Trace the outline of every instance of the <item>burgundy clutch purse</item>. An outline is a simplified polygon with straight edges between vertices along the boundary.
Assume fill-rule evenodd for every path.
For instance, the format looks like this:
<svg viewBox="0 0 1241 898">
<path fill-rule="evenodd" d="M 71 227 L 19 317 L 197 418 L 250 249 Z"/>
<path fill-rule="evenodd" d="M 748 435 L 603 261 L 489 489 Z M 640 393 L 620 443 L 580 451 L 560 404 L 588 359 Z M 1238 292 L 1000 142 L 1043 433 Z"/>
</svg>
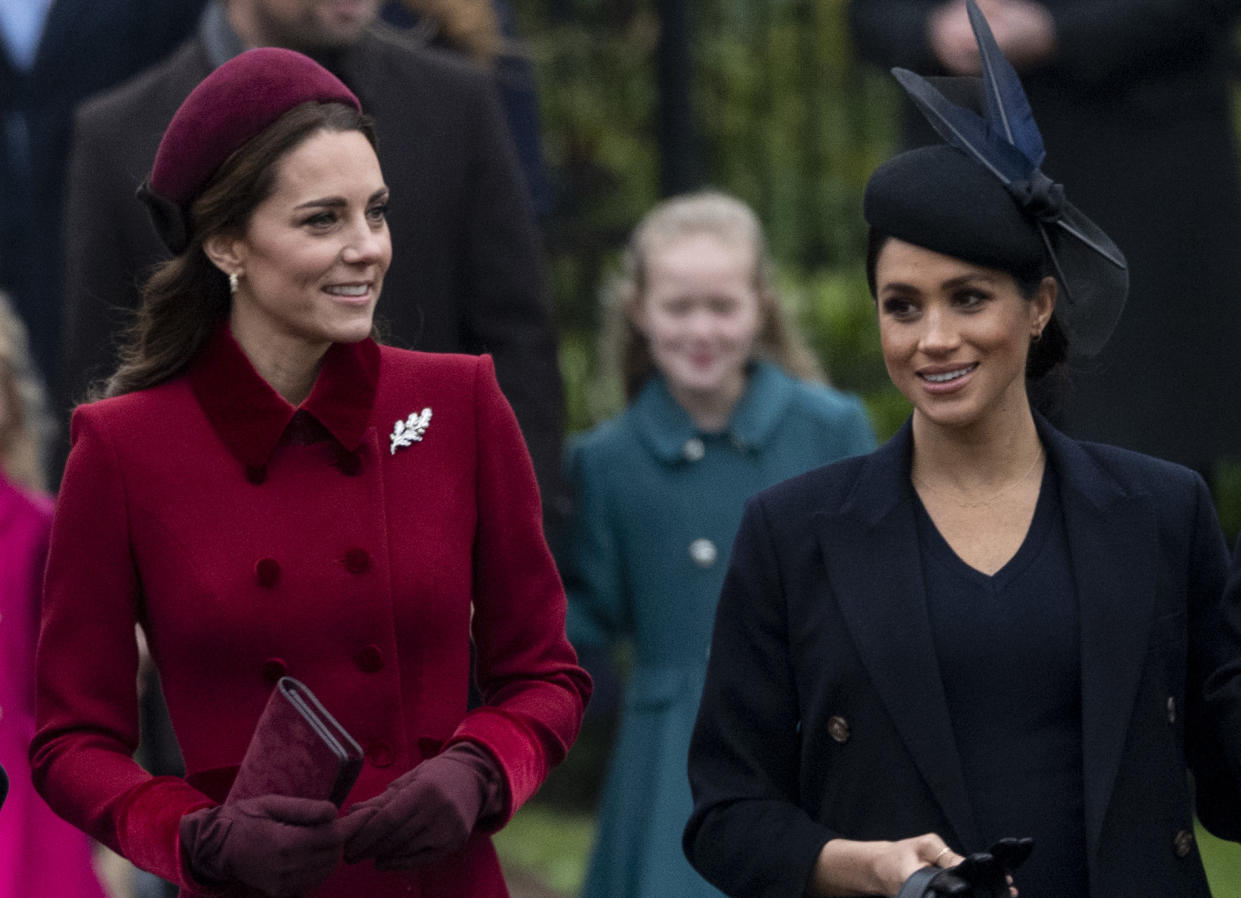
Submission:
<svg viewBox="0 0 1241 898">
<path fill-rule="evenodd" d="M 258 722 L 235 779 L 225 799 L 225 804 L 270 794 L 326 800 L 341 806 L 361 771 L 363 754 L 360 747 L 303 683 L 287 675 L 279 680 Z"/>
</svg>

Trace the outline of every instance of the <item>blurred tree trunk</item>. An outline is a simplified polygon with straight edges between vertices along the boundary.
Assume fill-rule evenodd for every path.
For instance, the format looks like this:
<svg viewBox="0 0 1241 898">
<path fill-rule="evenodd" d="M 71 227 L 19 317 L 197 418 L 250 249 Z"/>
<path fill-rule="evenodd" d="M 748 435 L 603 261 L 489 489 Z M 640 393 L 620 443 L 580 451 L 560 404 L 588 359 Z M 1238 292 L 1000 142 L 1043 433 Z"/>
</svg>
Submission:
<svg viewBox="0 0 1241 898">
<path fill-rule="evenodd" d="M 664 195 L 672 195 L 696 189 L 701 184 L 701 168 L 698 158 L 698 144 L 692 99 L 694 75 L 693 46 L 693 28 L 688 0 L 657 0 L 657 10 L 660 21 L 660 33 L 657 49 L 657 78 L 659 102 L 658 131 L 660 147 L 661 188 Z"/>
</svg>

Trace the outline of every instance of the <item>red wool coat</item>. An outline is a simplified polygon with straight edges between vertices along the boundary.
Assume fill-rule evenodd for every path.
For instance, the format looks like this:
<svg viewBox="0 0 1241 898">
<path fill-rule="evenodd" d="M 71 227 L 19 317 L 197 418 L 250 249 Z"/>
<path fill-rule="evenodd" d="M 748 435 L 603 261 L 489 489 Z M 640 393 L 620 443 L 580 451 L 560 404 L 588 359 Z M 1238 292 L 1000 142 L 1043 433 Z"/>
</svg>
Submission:
<svg viewBox="0 0 1241 898">
<path fill-rule="evenodd" d="M 366 342 L 330 348 L 311 396 L 296 410 L 261 380 L 224 327 L 182 376 L 157 387 L 78 408 L 53 530 L 39 649 L 38 731 L 31 749 L 35 784 L 56 811 L 141 867 L 190 889 L 177 838 L 181 816 L 222 797 L 275 681 L 286 673 L 306 682 L 366 750 L 365 769 L 344 807 L 379 793 L 390 781 L 452 741 L 469 739 L 488 748 L 503 768 L 513 811 L 531 795 L 575 738 L 591 685 L 564 636 L 564 593 L 542 535 L 537 488 L 515 418 L 499 390 L 490 358 L 411 353 Z M 460 856 L 414 871 L 378 873 L 370 861 L 342 867 L 315 896 L 506 896 L 491 841 L 478 833 Z M 146 632 L 187 768 L 187 778 L 151 777 L 131 759 L 138 742 L 136 620 Z M 466 712 L 471 635 L 484 706 Z M 395 440 L 396 424 L 431 410 L 421 440 Z"/>
</svg>

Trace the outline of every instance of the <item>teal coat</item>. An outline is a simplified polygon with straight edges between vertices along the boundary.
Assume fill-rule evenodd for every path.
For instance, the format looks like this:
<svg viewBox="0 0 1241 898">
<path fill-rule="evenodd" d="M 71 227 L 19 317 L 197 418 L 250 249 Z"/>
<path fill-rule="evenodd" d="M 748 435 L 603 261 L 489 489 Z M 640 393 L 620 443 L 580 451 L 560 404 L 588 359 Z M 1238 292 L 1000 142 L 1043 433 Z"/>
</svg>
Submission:
<svg viewBox="0 0 1241 898">
<path fill-rule="evenodd" d="M 632 642 L 632 670 L 599 816 L 599 828 L 582 898 L 720 895 L 691 869 L 680 850 L 681 833 L 692 807 L 686 772 L 688 744 L 699 701 L 715 609 L 745 499 L 763 488 L 840 458 L 870 452 L 875 440 L 859 399 L 830 388 L 795 380 L 773 364 L 758 362 L 725 432 L 700 434 L 659 377 L 653 377 L 625 412 L 570 443 L 567 468 L 577 498 L 576 517 L 563 549 L 562 566 L 569 594 L 569 634 L 578 645 L 608 645 L 624 639 Z"/>
</svg>

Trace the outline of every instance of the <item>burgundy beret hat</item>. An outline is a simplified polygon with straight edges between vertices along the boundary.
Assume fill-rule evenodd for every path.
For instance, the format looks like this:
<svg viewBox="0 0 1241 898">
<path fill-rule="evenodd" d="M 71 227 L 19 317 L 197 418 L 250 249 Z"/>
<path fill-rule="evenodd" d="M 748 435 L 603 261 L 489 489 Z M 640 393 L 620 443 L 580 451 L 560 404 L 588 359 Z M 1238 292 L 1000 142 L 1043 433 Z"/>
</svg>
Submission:
<svg viewBox="0 0 1241 898">
<path fill-rule="evenodd" d="M 189 205 L 224 162 L 235 151 L 297 105 L 310 101 L 342 103 L 362 111 L 357 97 L 332 73 L 303 54 L 282 48 L 266 47 L 246 51 L 213 70 L 184 100 L 167 127 L 158 148 L 150 177 L 138 193 L 148 206 L 158 230 L 174 253 L 185 246 L 184 217 Z"/>
</svg>

